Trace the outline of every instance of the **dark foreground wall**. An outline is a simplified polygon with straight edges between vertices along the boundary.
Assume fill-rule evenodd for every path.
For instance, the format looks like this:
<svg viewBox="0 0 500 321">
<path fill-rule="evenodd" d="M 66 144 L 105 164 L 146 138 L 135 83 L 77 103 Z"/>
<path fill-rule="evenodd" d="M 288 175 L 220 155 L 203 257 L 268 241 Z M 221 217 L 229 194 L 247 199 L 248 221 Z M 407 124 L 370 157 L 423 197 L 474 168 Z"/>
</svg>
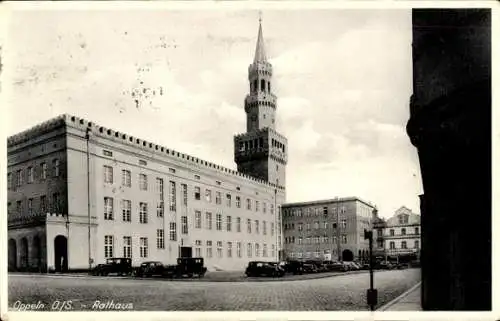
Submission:
<svg viewBox="0 0 500 321">
<path fill-rule="evenodd" d="M 424 193 L 421 197 L 422 229 L 422 306 L 424 310 L 491 310 L 491 236 L 492 230 L 491 215 L 491 25 L 490 10 L 476 9 L 443 10 L 439 9 L 417 9 L 412 12 L 413 26 L 413 94 L 410 106 L 410 119 L 406 127 L 412 143 L 417 147 L 422 175 Z"/>
</svg>

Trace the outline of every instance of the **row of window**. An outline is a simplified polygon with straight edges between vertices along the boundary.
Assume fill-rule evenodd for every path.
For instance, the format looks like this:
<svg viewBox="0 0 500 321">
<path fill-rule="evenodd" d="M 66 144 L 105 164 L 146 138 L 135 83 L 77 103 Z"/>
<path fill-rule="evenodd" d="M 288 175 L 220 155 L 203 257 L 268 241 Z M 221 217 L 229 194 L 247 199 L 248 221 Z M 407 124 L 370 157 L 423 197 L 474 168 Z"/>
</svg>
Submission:
<svg viewBox="0 0 500 321">
<path fill-rule="evenodd" d="M 244 245 L 242 242 L 226 242 L 225 255 L 224 254 L 223 241 L 216 241 L 216 257 L 221 258 L 225 256 L 229 258 L 233 257 L 233 246 L 234 244 L 235 256 L 241 259 Z M 262 244 L 262 249 L 259 243 L 247 243 L 247 257 L 251 258 L 254 254 L 257 257 L 274 257 L 276 252 L 275 252 L 275 244 L 272 244 L 269 250 L 267 243 Z M 111 258 L 119 255 L 115 251 L 115 237 L 112 235 L 104 235 L 104 258 Z M 132 238 L 131 236 L 123 236 L 123 247 L 122 256 L 128 258 L 132 258 L 133 253 Z M 148 258 L 149 254 L 149 243 L 147 237 L 139 237 L 139 258 Z M 165 240 L 163 230 L 159 229 L 157 231 L 156 245 L 157 249 L 165 249 Z M 213 258 L 213 241 L 206 241 L 205 252 L 205 258 Z M 195 240 L 195 257 L 203 257 L 202 248 L 203 242 L 200 240 Z"/>
<path fill-rule="evenodd" d="M 223 223 L 223 214 L 215 214 L 215 230 L 222 231 L 224 226 L 226 231 L 231 232 L 233 229 L 233 216 L 226 215 L 224 224 Z M 262 234 L 267 236 L 268 230 L 268 222 L 264 221 L 254 220 L 252 225 L 252 219 L 247 219 L 247 233 L 252 233 L 253 227 L 256 234 L 260 234 L 260 223 L 262 223 Z M 110 197 L 104 197 L 104 220 L 115 220 L 114 199 Z M 132 206 L 131 200 L 121 200 L 122 221 L 127 222 L 131 222 Z M 139 223 L 147 224 L 149 220 L 148 209 L 148 202 L 139 202 Z M 197 230 L 202 228 L 202 212 L 197 209 L 194 213 L 194 226 Z M 209 230 L 213 230 L 213 216 L 211 212 L 205 212 L 205 222 L 204 227 Z M 188 234 L 188 216 L 181 216 L 181 234 Z M 157 217 L 163 217 L 163 202 L 159 201 L 157 204 Z M 235 232 L 241 232 L 241 217 L 235 217 Z M 270 234 L 274 236 L 274 222 L 270 222 Z"/>
<path fill-rule="evenodd" d="M 329 228 L 329 224 L 328 222 L 324 222 L 320 225 L 319 221 L 315 221 L 312 226 L 314 230 L 320 229 L 320 226 L 324 229 L 328 229 Z M 285 223 L 284 226 L 284 230 L 295 230 L 295 223 Z M 297 223 L 297 230 L 299 231 L 303 231 L 304 229 L 304 223 Z M 345 229 L 347 226 L 347 220 L 342 218 L 341 223 L 341 228 Z M 307 231 L 311 230 L 311 223 L 305 223 L 305 230 Z M 332 224 L 332 228 L 335 229 L 337 228 L 337 223 L 335 222 L 333 223 Z"/>
<path fill-rule="evenodd" d="M 328 218 L 329 211 L 328 207 L 326 206 L 320 208 L 308 208 L 304 209 L 300 208 L 296 209 L 283 209 L 283 217 L 317 217 L 321 215 Z M 346 206 L 340 206 L 336 205 L 332 207 L 331 211 L 333 214 L 337 214 L 337 208 L 340 215 L 346 213 Z"/>
<path fill-rule="evenodd" d="M 26 170 L 20 169 L 16 171 L 14 177 L 12 172 L 8 172 L 8 181 L 7 183 L 8 189 L 14 189 L 15 187 L 19 187 L 25 184 L 25 183 L 29 184 L 33 183 L 37 180 L 45 180 L 49 175 L 47 162 L 44 162 L 37 166 L 29 166 Z M 50 174 L 54 177 L 58 177 L 61 175 L 60 166 L 60 162 L 57 158 L 52 161 L 52 171 Z"/>
<path fill-rule="evenodd" d="M 62 205 L 61 198 L 59 193 L 53 193 L 50 199 L 49 198 L 50 204 L 48 201 L 46 195 L 41 195 L 39 199 L 39 203 L 38 210 L 39 213 L 46 213 L 49 211 L 53 212 L 58 213 L 63 210 Z M 35 198 L 30 198 L 24 201 L 20 200 L 16 201 L 16 212 L 21 215 L 24 211 L 24 206 L 28 207 L 27 208 L 27 213 L 30 215 L 36 213 L 35 204 Z M 8 205 L 10 210 L 11 203 L 9 201 Z M 26 204 L 22 203 L 26 202 Z"/>
<path fill-rule="evenodd" d="M 326 244 L 330 242 L 334 244 L 337 243 L 337 238 L 338 237 L 334 236 L 330 238 L 326 235 L 325 235 L 321 237 L 319 236 L 310 237 L 302 238 L 304 237 L 299 237 L 295 238 L 294 236 L 290 237 L 286 237 L 284 238 L 285 244 L 317 244 L 324 243 Z M 347 242 L 347 235 L 343 234 L 342 236 L 341 234 L 341 243 L 346 244 Z"/>
<path fill-rule="evenodd" d="M 223 194 L 219 191 L 217 191 L 213 194 L 211 189 L 204 189 L 204 198 L 206 202 L 211 203 L 214 201 L 216 205 L 221 205 Z M 246 209 L 249 210 L 255 209 L 256 212 L 262 211 L 263 213 L 267 213 L 268 209 L 268 205 L 264 202 L 261 203 L 257 200 L 254 201 L 247 197 L 246 202 Z M 171 211 L 176 211 L 176 182 L 170 180 L 169 185 L 169 193 L 170 207 Z M 236 196 L 233 202 L 232 195 L 229 193 L 225 193 L 225 203 L 226 207 L 232 207 L 234 203 L 237 208 L 241 208 L 242 206 L 240 196 Z M 114 184 L 114 170 L 112 166 L 104 165 L 104 182 L 108 184 Z M 132 185 L 131 170 L 122 170 L 121 184 L 125 187 L 131 187 Z M 143 191 L 148 191 L 148 174 L 139 173 L 138 179 L 139 189 Z M 156 187 L 155 191 L 159 194 L 160 199 L 163 200 L 163 178 L 156 178 Z M 181 184 L 181 188 L 183 197 L 183 205 L 187 205 L 188 197 L 187 184 Z M 201 200 L 202 195 L 200 186 L 194 186 L 194 200 Z M 269 204 L 269 212 L 274 215 L 274 204 Z"/>
<path fill-rule="evenodd" d="M 290 258 L 296 258 L 300 259 L 303 258 L 307 259 L 311 258 L 315 258 L 317 259 L 321 257 L 321 253 L 320 251 L 316 251 L 314 252 L 304 252 L 306 253 L 300 252 L 291 252 L 288 254 Z M 324 254 L 328 254 L 326 249 L 324 253 Z"/>
<path fill-rule="evenodd" d="M 216 250 L 215 256 L 218 258 L 226 257 L 231 259 L 233 256 L 233 248 L 235 251 L 235 257 L 239 258 L 243 257 L 244 249 L 244 243 L 240 242 L 226 242 L 226 246 L 224 250 L 224 245 L 222 241 L 217 241 L 215 250 Z M 246 244 L 246 255 L 248 258 L 257 257 L 275 257 L 276 252 L 275 245 L 272 243 L 270 249 L 266 243 L 262 244 L 256 243 L 250 243 L 250 242 Z M 213 248 L 213 242 L 209 240 L 210 241 L 206 241 L 205 252 L 205 257 L 210 258 L 214 257 Z M 195 245 L 195 257 L 203 257 L 202 245 L 204 243 L 200 240 L 196 240 Z"/>
<path fill-rule="evenodd" d="M 396 249 L 396 245 L 394 241 L 390 241 L 392 242 L 389 242 L 389 248 L 392 249 Z M 407 249 L 407 241 L 402 241 L 401 244 L 401 249 Z M 419 248 L 419 242 L 420 241 L 416 240 L 414 242 L 414 248 Z"/>
<path fill-rule="evenodd" d="M 412 234 L 407 234 L 407 229 L 405 228 L 401 228 L 401 233 L 398 235 L 410 235 Z M 382 229 L 378 229 L 377 231 L 377 235 L 380 237 L 384 236 L 383 235 L 383 231 Z M 389 236 L 395 236 L 395 231 L 394 229 L 390 229 L 389 232 Z M 414 229 L 414 233 L 415 235 L 419 235 L 419 227 L 415 227 Z"/>
</svg>

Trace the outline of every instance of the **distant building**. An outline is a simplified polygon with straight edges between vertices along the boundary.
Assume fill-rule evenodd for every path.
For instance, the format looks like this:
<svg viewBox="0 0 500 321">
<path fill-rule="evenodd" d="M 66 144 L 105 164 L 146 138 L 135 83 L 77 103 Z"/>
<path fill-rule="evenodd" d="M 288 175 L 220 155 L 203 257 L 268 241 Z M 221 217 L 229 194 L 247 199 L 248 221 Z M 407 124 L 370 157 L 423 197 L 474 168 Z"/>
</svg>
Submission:
<svg viewBox="0 0 500 321">
<path fill-rule="evenodd" d="M 374 234 L 374 255 L 382 257 L 386 260 L 404 262 L 408 262 L 414 260 L 419 259 L 420 255 L 421 243 L 420 238 L 421 234 L 420 223 L 420 215 L 414 213 L 409 209 L 403 206 L 395 212 L 393 216 L 386 221 L 380 218 L 374 222 L 373 226 Z"/>
<path fill-rule="evenodd" d="M 375 208 L 373 204 L 355 197 L 284 204 L 282 205 L 283 241 L 284 252 L 286 258 L 304 260 L 310 259 L 333 260 L 363 260 L 368 258 L 369 248 L 369 241 L 364 239 L 364 229 L 370 230 Z"/>
<path fill-rule="evenodd" d="M 88 269 L 112 257 L 130 257 L 135 267 L 144 261 L 160 261 L 166 264 L 175 262 L 178 256 L 204 257 L 207 269 L 241 270 L 252 260 L 277 261 L 281 248 L 281 228 L 280 207 L 285 201 L 285 177 L 287 146 L 286 138 L 275 131 L 276 98 L 271 91 L 272 67 L 265 56 L 262 28 L 259 24 L 259 30 L 255 58 L 249 69 L 250 92 L 246 97 L 247 133 L 234 137 L 236 171 L 96 124 L 74 116 L 63 115 L 8 138 L 8 246 L 10 270 L 60 271 Z"/>
</svg>

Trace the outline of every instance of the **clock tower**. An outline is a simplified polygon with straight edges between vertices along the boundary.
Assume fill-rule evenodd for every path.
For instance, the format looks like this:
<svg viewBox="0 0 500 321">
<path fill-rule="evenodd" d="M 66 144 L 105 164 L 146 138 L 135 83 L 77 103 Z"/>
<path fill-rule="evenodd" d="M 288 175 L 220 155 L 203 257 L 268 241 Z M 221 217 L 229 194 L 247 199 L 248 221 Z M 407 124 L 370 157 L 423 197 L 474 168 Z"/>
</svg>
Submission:
<svg viewBox="0 0 500 321">
<path fill-rule="evenodd" d="M 247 132 L 234 137 L 235 159 L 239 172 L 261 179 L 278 186 L 285 187 L 286 166 L 287 162 L 287 139 L 276 131 L 276 120 L 277 98 L 272 92 L 272 79 L 273 71 L 272 66 L 267 60 L 265 50 L 261 19 L 259 19 L 259 28 L 254 60 L 248 68 L 249 92 L 244 101 L 245 110 L 247 117 Z"/>
</svg>

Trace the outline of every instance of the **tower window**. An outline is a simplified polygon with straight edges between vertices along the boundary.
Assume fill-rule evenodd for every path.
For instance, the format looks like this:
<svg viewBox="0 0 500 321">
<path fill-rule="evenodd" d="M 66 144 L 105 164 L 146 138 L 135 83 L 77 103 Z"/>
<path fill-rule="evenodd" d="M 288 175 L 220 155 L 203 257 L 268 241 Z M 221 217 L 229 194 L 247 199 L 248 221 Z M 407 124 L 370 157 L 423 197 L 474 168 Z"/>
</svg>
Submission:
<svg viewBox="0 0 500 321">
<path fill-rule="evenodd" d="M 270 82 L 268 82 L 268 92 L 271 92 Z"/>
<path fill-rule="evenodd" d="M 260 88 L 261 86 L 261 91 L 265 91 L 265 81 L 263 78 L 261 81 L 261 85 Z"/>
<path fill-rule="evenodd" d="M 254 81 L 253 87 L 253 91 L 257 91 L 258 87 L 258 83 L 256 78 Z"/>
</svg>

